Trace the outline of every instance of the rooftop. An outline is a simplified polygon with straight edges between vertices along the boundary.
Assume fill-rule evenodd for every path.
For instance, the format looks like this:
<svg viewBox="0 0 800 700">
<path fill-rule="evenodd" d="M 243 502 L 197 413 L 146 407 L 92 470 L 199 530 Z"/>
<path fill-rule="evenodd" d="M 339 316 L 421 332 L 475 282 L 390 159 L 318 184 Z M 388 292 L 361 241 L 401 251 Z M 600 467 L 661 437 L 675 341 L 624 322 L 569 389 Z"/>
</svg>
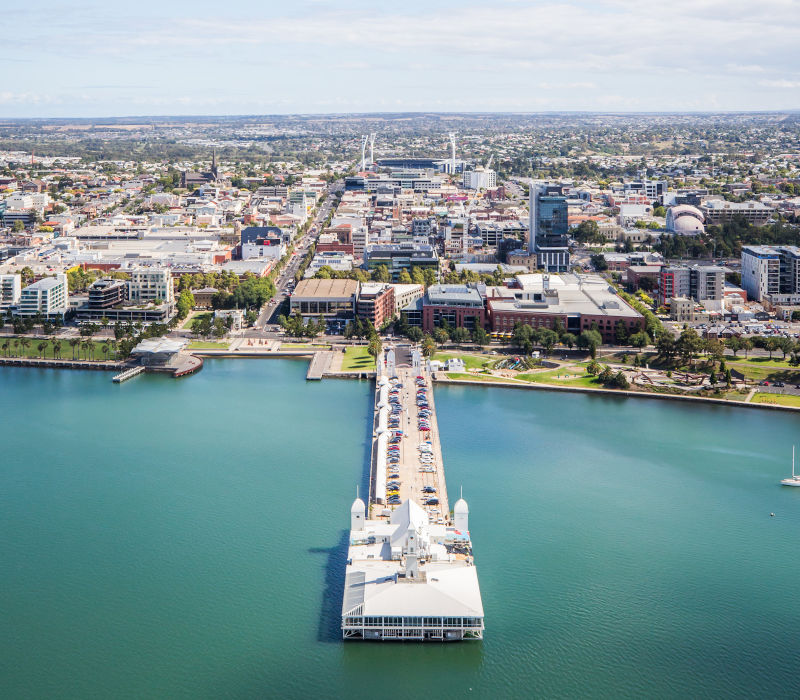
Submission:
<svg viewBox="0 0 800 700">
<path fill-rule="evenodd" d="M 483 300 L 481 295 L 476 288 L 460 284 L 451 284 L 449 285 L 431 285 L 428 290 L 427 299 L 430 304 L 444 306 L 453 304 L 483 307 Z"/>
<path fill-rule="evenodd" d="M 292 296 L 293 299 L 302 298 L 334 298 L 351 299 L 357 292 L 359 288 L 358 282 L 354 280 L 344 279 L 312 279 L 301 280 L 297 285 Z"/>
<path fill-rule="evenodd" d="M 503 290 L 503 296 L 513 292 L 515 299 L 496 298 L 496 288 L 491 289 L 487 300 L 493 311 L 516 311 L 528 309 L 551 314 L 583 314 L 593 316 L 601 316 L 605 315 L 617 317 L 641 318 L 640 314 L 622 300 L 604 279 L 598 275 L 583 275 L 567 274 L 559 275 L 529 274 L 516 277 L 522 290 Z"/>
</svg>

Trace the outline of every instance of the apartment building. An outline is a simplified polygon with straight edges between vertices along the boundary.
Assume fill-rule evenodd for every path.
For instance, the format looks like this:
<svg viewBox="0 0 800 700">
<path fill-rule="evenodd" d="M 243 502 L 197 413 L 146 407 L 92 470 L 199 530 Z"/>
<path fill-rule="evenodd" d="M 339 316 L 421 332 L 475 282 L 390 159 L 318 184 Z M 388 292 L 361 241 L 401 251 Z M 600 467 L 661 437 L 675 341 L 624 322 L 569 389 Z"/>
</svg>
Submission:
<svg viewBox="0 0 800 700">
<path fill-rule="evenodd" d="M 356 315 L 360 318 L 370 320 L 375 328 L 381 328 L 385 322 L 390 320 L 394 317 L 395 309 L 395 301 L 394 286 L 390 284 L 376 283 L 366 283 L 361 285 L 357 298 Z"/>
<path fill-rule="evenodd" d="M 63 318 L 68 309 L 68 287 L 66 275 L 60 274 L 53 277 L 48 277 L 40 280 L 22 289 L 17 307 L 16 314 L 22 316 L 33 316 L 40 315 L 47 318 Z"/>
<path fill-rule="evenodd" d="M 777 304 L 789 304 L 800 303 L 800 248 L 793 246 L 744 246 L 741 255 L 741 264 L 742 286 L 749 298 L 771 307 Z"/>
<path fill-rule="evenodd" d="M 130 301 L 137 304 L 148 303 L 157 300 L 170 303 L 174 300 L 173 284 L 171 270 L 158 268 L 129 269 L 130 278 L 129 287 L 129 297 Z"/>
<path fill-rule="evenodd" d="M 20 298 L 21 292 L 21 275 L 17 274 L 4 274 L 0 276 L 0 309 L 4 310 L 17 304 Z"/>
<path fill-rule="evenodd" d="M 700 302 L 707 301 L 722 301 L 724 293 L 726 268 L 710 265 L 695 265 L 693 266 L 670 266 L 662 268 L 659 275 L 658 298 L 660 304 L 665 305 L 674 297 L 686 297 Z"/>
</svg>

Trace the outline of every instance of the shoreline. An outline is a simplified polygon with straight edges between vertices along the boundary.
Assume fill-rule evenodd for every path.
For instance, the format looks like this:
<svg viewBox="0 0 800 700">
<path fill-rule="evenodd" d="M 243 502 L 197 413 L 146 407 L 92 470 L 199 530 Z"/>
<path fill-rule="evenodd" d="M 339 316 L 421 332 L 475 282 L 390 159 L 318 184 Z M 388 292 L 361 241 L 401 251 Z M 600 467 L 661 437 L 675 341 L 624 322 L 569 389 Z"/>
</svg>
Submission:
<svg viewBox="0 0 800 700">
<path fill-rule="evenodd" d="M 628 398 L 639 398 L 708 403 L 727 406 L 795 412 L 800 411 L 800 406 L 738 401 L 709 397 L 641 392 L 627 390 L 557 385 L 529 382 L 493 381 L 441 378 L 434 375 L 433 384 L 440 384 L 508 388 L 513 389 L 595 394 Z M 245 352 L 205 349 L 190 353 L 201 359 L 205 358 L 274 359 L 311 359 L 315 353 L 306 350 L 263 352 Z M 376 375 L 375 370 L 364 370 L 357 372 L 337 372 L 326 374 L 324 378 L 334 379 L 373 380 Z M 18 367 L 33 366 L 60 369 L 58 361 L 26 361 L 22 357 L 23 363 L 4 362 L 0 366 Z M 70 362 L 72 369 L 101 370 L 111 370 L 103 361 Z"/>
<path fill-rule="evenodd" d="M 709 403 L 733 407 L 744 407 L 756 409 L 765 409 L 791 411 L 800 411 L 800 407 L 777 404 L 756 403 L 741 401 L 734 401 L 710 397 L 652 393 L 613 389 L 582 387 L 573 387 L 530 382 L 525 384 L 514 382 L 495 381 L 489 382 L 447 378 L 441 379 L 437 378 L 433 381 L 438 384 L 447 384 L 473 386 L 496 387 L 529 390 L 559 391 L 575 393 L 586 393 L 629 398 L 638 398 L 672 400 Z"/>
</svg>

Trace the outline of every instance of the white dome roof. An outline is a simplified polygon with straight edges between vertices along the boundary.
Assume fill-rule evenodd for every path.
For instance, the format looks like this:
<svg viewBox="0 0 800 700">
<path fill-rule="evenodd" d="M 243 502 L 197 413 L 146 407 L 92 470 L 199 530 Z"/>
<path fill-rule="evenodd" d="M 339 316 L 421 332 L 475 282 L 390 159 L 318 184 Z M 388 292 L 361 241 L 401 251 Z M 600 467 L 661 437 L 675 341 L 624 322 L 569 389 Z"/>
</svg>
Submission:
<svg viewBox="0 0 800 700">
<path fill-rule="evenodd" d="M 666 222 L 666 227 L 668 231 L 680 234 L 693 234 L 704 233 L 704 215 L 699 209 L 690 205 L 678 205 L 670 208 L 667 213 Z"/>
<path fill-rule="evenodd" d="M 351 513 L 360 512 L 365 512 L 366 508 L 365 504 L 362 499 L 356 498 L 353 503 L 351 507 Z"/>
<path fill-rule="evenodd" d="M 454 514 L 468 514 L 469 510 L 467 502 L 461 497 L 454 505 Z"/>
</svg>

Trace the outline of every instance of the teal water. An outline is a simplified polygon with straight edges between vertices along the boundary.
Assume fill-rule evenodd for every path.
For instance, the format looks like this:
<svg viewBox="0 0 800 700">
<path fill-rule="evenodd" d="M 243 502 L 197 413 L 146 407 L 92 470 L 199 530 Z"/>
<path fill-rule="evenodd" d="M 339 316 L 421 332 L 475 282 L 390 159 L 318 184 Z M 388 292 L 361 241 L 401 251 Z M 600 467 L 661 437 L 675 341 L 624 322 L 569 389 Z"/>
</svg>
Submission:
<svg viewBox="0 0 800 700">
<path fill-rule="evenodd" d="M 454 386 L 435 389 L 449 489 L 465 486 L 487 620 L 485 641 L 450 645 L 343 644 L 338 636 L 344 530 L 356 485 L 364 482 L 371 383 L 350 381 L 305 382 L 305 362 L 218 360 L 184 381 L 147 375 L 115 387 L 106 373 L 0 368 L 0 698 L 157 698 L 458 697 L 799 697 L 800 683 L 795 668 L 800 646 L 799 556 L 800 489 L 780 489 L 800 421 L 795 414 L 583 395 Z"/>
</svg>

